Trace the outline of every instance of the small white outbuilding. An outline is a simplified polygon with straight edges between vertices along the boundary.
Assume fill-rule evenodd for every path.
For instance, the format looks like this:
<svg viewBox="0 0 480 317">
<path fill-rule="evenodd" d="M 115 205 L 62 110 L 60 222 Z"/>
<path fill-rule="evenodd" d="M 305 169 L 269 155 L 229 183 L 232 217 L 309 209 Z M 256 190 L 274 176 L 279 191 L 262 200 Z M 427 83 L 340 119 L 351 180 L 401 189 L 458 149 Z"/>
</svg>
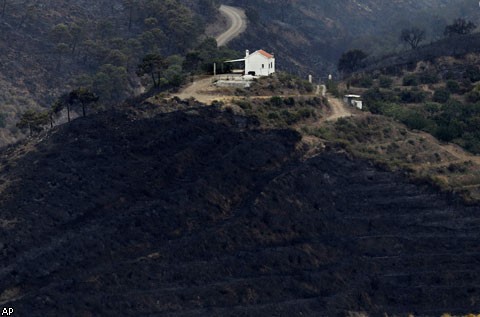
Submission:
<svg viewBox="0 0 480 317">
<path fill-rule="evenodd" d="M 358 95 L 349 94 L 344 96 L 344 102 L 348 105 L 356 108 L 362 110 L 363 108 L 363 100 L 362 102 L 361 97 L 362 96 Z"/>
<path fill-rule="evenodd" d="M 245 58 L 241 59 L 226 61 L 226 63 L 244 62 L 245 67 L 244 70 L 244 75 L 261 76 L 267 76 L 271 74 L 275 73 L 275 59 L 274 55 L 267 52 L 263 50 L 258 50 L 251 54 L 247 49 Z"/>
</svg>

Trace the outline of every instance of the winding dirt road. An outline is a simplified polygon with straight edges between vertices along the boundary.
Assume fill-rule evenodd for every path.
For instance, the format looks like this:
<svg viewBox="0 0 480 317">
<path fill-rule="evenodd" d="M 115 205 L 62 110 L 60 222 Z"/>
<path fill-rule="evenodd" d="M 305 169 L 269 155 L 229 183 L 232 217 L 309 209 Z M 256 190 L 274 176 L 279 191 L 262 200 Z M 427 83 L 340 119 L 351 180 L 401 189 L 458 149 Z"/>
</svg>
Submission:
<svg viewBox="0 0 480 317">
<path fill-rule="evenodd" d="M 223 46 L 246 30 L 247 23 L 247 19 L 244 10 L 236 7 L 221 5 L 220 7 L 220 11 L 229 21 L 229 28 L 223 33 L 216 37 L 217 42 L 218 46 Z"/>
<path fill-rule="evenodd" d="M 329 94 L 327 94 L 328 101 L 330 106 L 330 114 L 326 117 L 324 121 L 335 121 L 339 119 L 340 118 L 353 116 L 354 115 L 352 109 L 353 108 L 350 108 L 346 105 L 339 99 Z"/>
</svg>

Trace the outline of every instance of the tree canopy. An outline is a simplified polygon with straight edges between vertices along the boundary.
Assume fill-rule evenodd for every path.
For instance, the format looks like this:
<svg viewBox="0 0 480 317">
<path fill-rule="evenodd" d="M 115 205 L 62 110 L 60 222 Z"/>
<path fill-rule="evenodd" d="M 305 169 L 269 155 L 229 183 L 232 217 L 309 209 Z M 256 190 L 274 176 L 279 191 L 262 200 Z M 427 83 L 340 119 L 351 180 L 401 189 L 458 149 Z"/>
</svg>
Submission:
<svg viewBox="0 0 480 317">
<path fill-rule="evenodd" d="M 362 65 L 364 60 L 368 55 L 364 52 L 363 51 L 358 49 L 354 49 L 343 53 L 339 60 L 338 65 L 338 70 L 343 72 L 350 73 L 355 71 L 359 69 Z"/>
<path fill-rule="evenodd" d="M 160 86 L 160 81 L 162 69 L 163 71 L 165 67 L 165 60 L 158 54 L 154 53 L 152 54 L 148 54 L 143 58 L 141 63 L 138 65 L 137 72 L 138 76 L 150 75 L 154 86 L 156 88 Z"/>
<path fill-rule="evenodd" d="M 20 120 L 16 126 L 20 129 L 28 129 L 30 136 L 41 131 L 44 125 L 48 124 L 49 118 L 48 112 L 40 112 L 33 110 L 26 110 L 21 116 Z"/>
</svg>

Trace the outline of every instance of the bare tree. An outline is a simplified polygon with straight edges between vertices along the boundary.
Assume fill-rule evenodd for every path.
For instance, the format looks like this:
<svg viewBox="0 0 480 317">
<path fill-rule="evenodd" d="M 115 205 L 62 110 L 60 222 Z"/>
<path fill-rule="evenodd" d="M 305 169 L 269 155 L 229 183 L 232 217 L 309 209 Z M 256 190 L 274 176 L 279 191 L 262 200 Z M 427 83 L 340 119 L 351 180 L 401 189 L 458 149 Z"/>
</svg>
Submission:
<svg viewBox="0 0 480 317">
<path fill-rule="evenodd" d="M 407 29 L 403 29 L 400 35 L 400 40 L 405 43 L 410 45 L 412 49 L 416 49 L 419 45 L 425 38 L 426 34 L 425 30 L 415 27 L 414 27 Z"/>
</svg>

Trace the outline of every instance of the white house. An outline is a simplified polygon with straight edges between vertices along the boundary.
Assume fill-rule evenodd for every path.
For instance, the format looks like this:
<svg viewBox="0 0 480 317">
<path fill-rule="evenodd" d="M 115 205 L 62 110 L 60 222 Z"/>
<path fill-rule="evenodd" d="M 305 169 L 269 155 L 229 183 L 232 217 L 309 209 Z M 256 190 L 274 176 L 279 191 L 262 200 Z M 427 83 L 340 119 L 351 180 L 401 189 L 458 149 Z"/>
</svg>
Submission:
<svg viewBox="0 0 480 317">
<path fill-rule="evenodd" d="M 226 61 L 228 63 L 240 62 L 244 62 L 245 66 L 244 73 L 245 75 L 262 76 L 267 76 L 275 72 L 275 59 L 274 55 L 267 52 L 263 50 L 258 50 L 251 54 L 250 55 L 249 50 L 246 50 L 246 54 L 245 58 L 241 59 Z"/>
</svg>

